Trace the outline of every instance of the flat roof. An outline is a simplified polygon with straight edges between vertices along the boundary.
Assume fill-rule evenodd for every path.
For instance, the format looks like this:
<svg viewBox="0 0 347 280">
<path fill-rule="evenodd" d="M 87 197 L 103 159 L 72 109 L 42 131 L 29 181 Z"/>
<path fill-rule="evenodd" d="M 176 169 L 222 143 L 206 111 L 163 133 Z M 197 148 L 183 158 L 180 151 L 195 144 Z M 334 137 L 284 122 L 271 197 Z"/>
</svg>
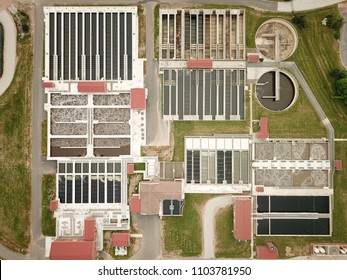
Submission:
<svg viewBox="0 0 347 280">
<path fill-rule="evenodd" d="M 175 199 L 179 200 L 183 199 L 183 186 L 181 181 L 166 181 L 148 182 L 142 181 L 140 183 L 140 187 L 141 209 L 141 214 L 148 215 L 158 215 L 160 210 L 160 204 L 162 200 L 169 199 Z"/>
<path fill-rule="evenodd" d="M 146 109 L 146 90 L 143 88 L 134 88 L 130 91 L 131 109 L 136 109 L 141 110 Z"/>
<path fill-rule="evenodd" d="M 267 260 L 274 259 L 278 259 L 278 249 L 275 247 L 271 247 L 274 249 L 270 250 L 267 246 L 257 246 L 256 249 L 256 254 L 258 259 L 269 259 Z"/>
<path fill-rule="evenodd" d="M 342 160 L 335 160 L 334 164 L 335 166 L 335 170 L 339 170 L 338 171 L 342 170 Z"/>
<path fill-rule="evenodd" d="M 234 236 L 236 240 L 250 240 L 251 238 L 251 198 L 237 198 L 235 199 L 234 208 Z"/>
<path fill-rule="evenodd" d="M 133 213 L 141 213 L 141 199 L 138 197 L 133 197 L 135 196 L 131 197 L 129 204 L 130 204 L 130 211 Z"/>
<path fill-rule="evenodd" d="M 84 240 L 87 241 L 94 241 L 95 239 L 95 227 L 96 223 L 95 219 L 87 218 L 84 222 Z"/>
<path fill-rule="evenodd" d="M 50 258 L 52 260 L 95 260 L 97 255 L 96 246 L 96 242 L 94 241 L 75 240 L 71 239 L 66 239 L 64 240 L 57 240 L 53 241 L 51 245 Z"/>
<path fill-rule="evenodd" d="M 114 232 L 112 235 L 112 246 L 115 247 L 128 247 L 130 244 L 130 233 L 128 232 Z"/>
<path fill-rule="evenodd" d="M 50 203 L 50 211 L 56 211 L 58 208 L 59 201 L 57 200 L 52 200 Z"/>
<path fill-rule="evenodd" d="M 79 82 L 78 85 L 78 92 L 89 93 L 102 93 L 106 92 L 106 83 L 104 82 Z"/>
<path fill-rule="evenodd" d="M 265 139 L 269 137 L 268 126 L 268 118 L 261 118 L 260 121 L 260 130 L 257 134 L 258 139 Z"/>
<path fill-rule="evenodd" d="M 211 69 L 212 67 L 212 60 L 195 60 L 191 59 L 187 61 L 187 64 L 188 68 L 194 68 Z"/>
</svg>

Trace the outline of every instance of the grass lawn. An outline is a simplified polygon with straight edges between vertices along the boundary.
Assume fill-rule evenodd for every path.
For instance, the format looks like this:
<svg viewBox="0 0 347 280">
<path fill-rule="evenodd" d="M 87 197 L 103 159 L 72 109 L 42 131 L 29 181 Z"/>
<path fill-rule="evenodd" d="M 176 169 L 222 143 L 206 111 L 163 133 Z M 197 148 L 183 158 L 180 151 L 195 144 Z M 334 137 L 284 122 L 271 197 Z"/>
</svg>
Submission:
<svg viewBox="0 0 347 280">
<path fill-rule="evenodd" d="M 270 137 L 275 138 L 317 138 L 326 137 L 326 131 L 308 100 L 304 92 L 300 89 L 298 98 L 293 106 L 287 110 L 282 112 L 272 112 L 262 107 L 254 95 L 253 100 L 253 119 L 260 119 L 260 117 L 269 117 L 269 125 L 268 125 Z M 255 132 L 259 130 L 259 123 L 254 123 L 253 127 Z"/>
<path fill-rule="evenodd" d="M 25 253 L 30 241 L 30 216 L 31 204 L 30 200 L 31 190 L 31 131 L 30 127 L 31 123 L 31 102 L 33 62 L 32 44 L 31 39 L 29 39 L 17 44 L 17 50 L 18 62 L 15 75 L 11 85 L 7 90 L 0 98 L 0 123 L 2 124 L 1 139 L 2 152 L 0 160 L 0 238 L 2 242 L 14 250 Z"/>
<path fill-rule="evenodd" d="M 144 8 L 141 4 L 137 6 L 138 10 L 138 19 L 139 17 L 138 24 L 138 30 L 139 52 L 139 58 L 146 58 L 146 16 L 144 12 Z"/>
<path fill-rule="evenodd" d="M 205 203 L 215 195 L 203 194 L 185 194 L 185 204 L 182 217 L 163 217 L 164 237 L 164 254 L 173 254 L 183 256 L 200 256 L 202 252 L 202 227 L 201 212 Z"/>
<path fill-rule="evenodd" d="M 251 258 L 251 247 L 250 241 L 245 242 L 243 241 L 236 241 L 233 236 L 233 207 L 231 206 L 226 208 L 219 210 L 216 216 L 216 223 L 215 227 L 216 237 L 216 241 L 215 256 L 218 258 Z"/>
<path fill-rule="evenodd" d="M 290 61 L 295 61 L 306 80 L 335 129 L 335 136 L 339 138 L 347 138 L 347 106 L 341 100 L 332 98 L 334 95 L 333 80 L 329 73 L 335 68 L 342 69 L 339 56 L 339 50 L 338 41 L 333 38 L 334 30 L 327 28 L 320 23 L 326 15 L 337 13 L 337 8 L 334 6 L 310 12 L 306 12 L 303 14 L 298 13 L 294 15 L 305 15 L 305 19 L 307 23 L 307 27 L 301 30 L 297 28 L 299 39 L 298 47 L 293 56 L 288 59 Z M 255 47 L 255 34 L 258 28 L 263 22 L 272 17 L 281 17 L 290 21 L 294 14 L 277 14 L 259 11 L 251 9 L 247 9 L 246 16 L 246 41 L 247 47 Z"/>
<path fill-rule="evenodd" d="M 135 171 L 145 171 L 146 165 L 145 163 L 134 163 L 134 167 Z"/>
<path fill-rule="evenodd" d="M 180 121 L 173 121 L 174 141 L 174 150 L 173 161 L 178 162 L 184 161 L 184 136 L 208 136 L 216 134 L 249 134 L 249 96 L 247 91 L 245 94 L 246 107 L 245 114 L 246 119 L 241 121 Z"/>
<path fill-rule="evenodd" d="M 56 222 L 52 211 L 50 211 L 50 201 L 55 199 L 56 197 L 56 175 L 54 174 L 47 174 L 43 176 L 42 181 L 42 234 L 46 236 L 55 236 L 56 232 Z"/>
</svg>

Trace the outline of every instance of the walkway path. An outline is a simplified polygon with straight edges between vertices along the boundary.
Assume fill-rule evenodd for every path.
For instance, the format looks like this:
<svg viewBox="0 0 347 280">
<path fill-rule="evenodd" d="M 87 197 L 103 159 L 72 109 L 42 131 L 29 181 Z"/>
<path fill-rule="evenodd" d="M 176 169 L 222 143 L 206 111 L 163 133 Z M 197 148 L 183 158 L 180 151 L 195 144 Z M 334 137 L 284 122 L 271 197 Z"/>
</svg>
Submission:
<svg viewBox="0 0 347 280">
<path fill-rule="evenodd" d="M 203 259 L 211 259 L 215 258 L 215 216 L 218 210 L 226 207 L 234 203 L 233 196 L 231 195 L 227 195 L 225 196 L 221 196 L 208 200 L 204 207 L 203 214 L 202 219 L 203 217 Z"/>
<path fill-rule="evenodd" d="M 0 79 L 0 96 L 4 93 L 10 85 L 13 79 L 15 73 L 16 63 L 16 49 L 17 31 L 16 26 L 11 15 L 6 11 L 0 11 L 0 22 L 3 26 L 4 30 L 4 50 L 3 71 L 3 75 Z"/>
<path fill-rule="evenodd" d="M 303 11 L 321 8 L 340 3 L 345 1 L 337 0 L 293 0 L 289 2 L 279 2 L 277 7 L 277 11 L 282 12 L 286 12 Z"/>
</svg>

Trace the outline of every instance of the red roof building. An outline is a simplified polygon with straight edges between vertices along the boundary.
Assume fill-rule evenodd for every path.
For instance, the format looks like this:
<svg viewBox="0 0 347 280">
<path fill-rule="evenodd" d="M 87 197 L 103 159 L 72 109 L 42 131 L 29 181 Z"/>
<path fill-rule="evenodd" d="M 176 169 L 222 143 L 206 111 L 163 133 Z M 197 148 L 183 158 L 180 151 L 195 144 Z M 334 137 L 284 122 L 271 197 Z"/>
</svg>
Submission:
<svg viewBox="0 0 347 280">
<path fill-rule="evenodd" d="M 95 219 L 85 219 L 84 222 L 84 240 L 87 241 L 94 241 L 95 239 L 95 226 L 96 224 Z"/>
<path fill-rule="evenodd" d="M 187 63 L 188 68 L 196 68 L 211 69 L 213 64 L 212 60 L 188 60 Z"/>
<path fill-rule="evenodd" d="M 237 240 L 250 240 L 251 238 L 251 200 L 252 199 L 244 197 L 246 198 L 238 198 L 235 200 L 234 207 L 234 238 Z"/>
<path fill-rule="evenodd" d="M 141 199 L 138 197 L 131 197 L 130 202 L 130 211 L 133 213 L 141 213 Z"/>
<path fill-rule="evenodd" d="M 55 83 L 51 82 L 43 82 L 43 87 L 46 88 L 54 88 L 55 87 Z"/>
<path fill-rule="evenodd" d="M 79 82 L 78 85 L 78 92 L 87 93 L 102 93 L 106 92 L 107 88 L 106 86 L 106 82 Z"/>
<path fill-rule="evenodd" d="M 112 234 L 112 246 L 115 247 L 126 247 L 130 246 L 130 233 L 128 232 L 116 232 Z"/>
<path fill-rule="evenodd" d="M 250 63 L 255 63 L 259 62 L 260 56 L 259 58 L 259 54 L 255 53 L 249 53 L 247 56 L 247 61 Z"/>
<path fill-rule="evenodd" d="M 52 260 L 95 260 L 97 256 L 96 245 L 96 241 L 73 240 L 56 240 L 51 243 L 50 257 L 48 257 Z"/>
<path fill-rule="evenodd" d="M 50 203 L 50 211 L 56 211 L 58 208 L 58 200 L 52 200 Z"/>
<path fill-rule="evenodd" d="M 256 254 L 258 259 L 265 259 L 269 260 L 278 259 L 278 250 L 271 242 L 267 242 L 266 246 L 257 246 L 256 249 Z"/>
<path fill-rule="evenodd" d="M 256 189 L 257 192 L 264 192 L 264 187 L 262 186 L 257 186 Z"/>
<path fill-rule="evenodd" d="M 132 89 L 131 89 L 130 93 L 131 109 L 142 110 L 144 110 L 146 107 L 146 92 L 144 88 L 134 88 Z"/>
<path fill-rule="evenodd" d="M 257 138 L 260 139 L 265 139 L 269 137 L 268 128 L 268 118 L 261 118 L 260 121 L 260 130 L 257 134 Z"/>
<path fill-rule="evenodd" d="M 134 164 L 128 164 L 127 167 L 127 174 L 129 175 L 134 174 L 135 168 L 134 169 Z"/>
<path fill-rule="evenodd" d="M 335 170 L 341 171 L 342 169 L 342 160 L 335 160 L 334 164 L 335 166 Z"/>
</svg>

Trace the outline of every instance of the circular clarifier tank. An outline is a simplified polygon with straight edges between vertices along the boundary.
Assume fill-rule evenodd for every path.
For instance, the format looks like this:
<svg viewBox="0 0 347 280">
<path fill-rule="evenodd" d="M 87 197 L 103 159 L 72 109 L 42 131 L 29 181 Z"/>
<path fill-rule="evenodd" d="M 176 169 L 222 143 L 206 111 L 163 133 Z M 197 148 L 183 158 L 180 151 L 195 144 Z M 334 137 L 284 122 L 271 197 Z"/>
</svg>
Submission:
<svg viewBox="0 0 347 280">
<path fill-rule="evenodd" d="M 256 33 L 256 45 L 259 52 L 265 57 L 271 60 L 281 61 L 285 60 L 291 56 L 295 51 L 297 47 L 298 43 L 298 36 L 295 28 L 287 21 L 279 18 L 275 18 L 266 21 L 259 27 Z"/>
<path fill-rule="evenodd" d="M 262 75 L 257 82 L 256 89 L 256 96 L 260 104 L 267 109 L 271 111 L 278 112 L 283 111 L 291 107 L 295 101 L 297 96 L 297 87 L 295 79 L 287 72 L 282 70 L 273 70 Z"/>
</svg>

